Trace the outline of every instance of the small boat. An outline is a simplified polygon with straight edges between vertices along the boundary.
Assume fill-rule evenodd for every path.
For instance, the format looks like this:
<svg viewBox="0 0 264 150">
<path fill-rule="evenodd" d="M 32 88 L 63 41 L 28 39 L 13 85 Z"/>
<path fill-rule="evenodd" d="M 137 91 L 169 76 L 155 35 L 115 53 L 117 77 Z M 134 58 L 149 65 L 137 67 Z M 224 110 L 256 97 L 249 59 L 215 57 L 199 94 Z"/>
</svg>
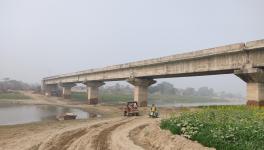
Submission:
<svg viewBox="0 0 264 150">
<path fill-rule="evenodd" d="M 72 113 L 66 113 L 63 117 L 64 120 L 72 120 L 76 119 L 77 115 L 76 115 Z"/>
<path fill-rule="evenodd" d="M 78 115 L 76 115 L 72 113 L 66 113 L 62 115 L 59 115 L 55 118 L 58 118 L 56 119 L 60 121 L 65 120 L 75 120 L 77 116 Z"/>
</svg>

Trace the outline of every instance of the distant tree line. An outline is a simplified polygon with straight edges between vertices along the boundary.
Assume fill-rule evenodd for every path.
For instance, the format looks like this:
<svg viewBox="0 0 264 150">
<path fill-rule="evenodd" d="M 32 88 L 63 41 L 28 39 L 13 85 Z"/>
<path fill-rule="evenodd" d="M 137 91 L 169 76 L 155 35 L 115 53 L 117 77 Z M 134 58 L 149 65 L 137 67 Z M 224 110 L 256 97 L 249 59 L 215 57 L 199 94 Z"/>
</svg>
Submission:
<svg viewBox="0 0 264 150">
<path fill-rule="evenodd" d="M 175 88 L 173 85 L 173 84 L 166 82 L 161 82 L 161 83 L 153 85 L 149 87 L 149 92 L 150 94 L 163 95 L 171 95 L 190 96 L 196 96 L 211 97 L 230 98 L 243 99 L 243 96 L 239 94 L 236 94 L 224 92 L 215 92 L 213 88 L 203 87 L 201 87 L 197 89 L 189 87 L 185 88 L 186 89 Z M 127 85 L 121 85 L 117 83 L 118 84 L 116 84 L 112 86 L 107 86 L 101 87 L 101 90 L 105 92 L 114 93 L 121 93 L 119 92 L 126 93 L 131 93 L 133 92 L 133 88 L 131 86 Z"/>
<path fill-rule="evenodd" d="M 189 87 L 185 89 L 180 89 L 176 88 L 171 84 L 167 82 L 163 82 L 156 85 L 150 87 L 149 90 L 150 93 L 159 94 L 173 94 L 177 95 L 192 96 L 205 96 L 212 97 L 217 95 L 212 88 L 205 87 L 201 87 L 197 90 L 194 88 Z"/>
<path fill-rule="evenodd" d="M 194 88 L 188 87 L 184 89 L 176 88 L 171 84 L 167 82 L 163 82 L 156 85 L 150 86 L 149 89 L 149 93 L 154 94 L 162 94 L 173 95 L 190 96 L 195 96 L 212 97 L 230 98 L 236 98 L 243 99 L 243 96 L 240 94 L 236 94 L 224 92 L 215 92 L 213 88 L 203 87 L 198 88 L 197 90 Z"/>
<path fill-rule="evenodd" d="M 129 94 L 133 92 L 133 89 L 128 85 L 124 86 L 126 85 L 122 85 L 118 83 L 114 84 L 116 85 L 110 86 L 106 86 L 100 87 L 100 90 L 107 93 L 120 93 Z"/>
<path fill-rule="evenodd" d="M 29 90 L 40 91 L 40 85 L 38 84 L 28 84 L 21 81 L 14 80 L 9 78 L 5 78 L 1 80 L 0 81 L 0 92 L 16 91 L 19 90 Z"/>
</svg>

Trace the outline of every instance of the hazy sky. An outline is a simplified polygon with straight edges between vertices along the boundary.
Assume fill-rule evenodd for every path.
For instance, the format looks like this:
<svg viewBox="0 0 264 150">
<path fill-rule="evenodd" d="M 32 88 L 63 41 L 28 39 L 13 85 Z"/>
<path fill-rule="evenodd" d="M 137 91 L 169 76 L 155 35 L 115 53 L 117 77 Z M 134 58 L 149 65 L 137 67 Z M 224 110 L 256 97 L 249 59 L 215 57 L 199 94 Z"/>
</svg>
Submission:
<svg viewBox="0 0 264 150">
<path fill-rule="evenodd" d="M 33 83 L 40 81 L 42 77 L 64 73 L 72 72 L 116 64 L 186 52 L 234 43 L 260 39 L 264 38 L 264 0 L 258 0 L 173 0 L 57 0 L 0 0 L 0 78 L 7 77 Z M 220 75 L 218 76 L 194 77 L 165 79 L 178 87 L 185 87 L 189 86 L 193 87 L 208 86 L 220 90 L 243 93 L 245 89 L 245 83 L 233 75 Z"/>
</svg>

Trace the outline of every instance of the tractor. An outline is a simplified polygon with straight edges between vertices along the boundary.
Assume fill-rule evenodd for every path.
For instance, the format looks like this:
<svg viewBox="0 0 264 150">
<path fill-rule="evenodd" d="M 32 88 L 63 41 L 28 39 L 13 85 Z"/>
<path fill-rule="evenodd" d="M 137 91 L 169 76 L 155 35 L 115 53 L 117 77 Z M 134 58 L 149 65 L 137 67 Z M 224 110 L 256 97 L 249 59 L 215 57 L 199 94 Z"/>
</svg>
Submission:
<svg viewBox="0 0 264 150">
<path fill-rule="evenodd" d="M 124 116 L 139 116 L 138 103 L 134 101 L 132 102 L 127 102 L 127 104 L 124 108 Z"/>
</svg>

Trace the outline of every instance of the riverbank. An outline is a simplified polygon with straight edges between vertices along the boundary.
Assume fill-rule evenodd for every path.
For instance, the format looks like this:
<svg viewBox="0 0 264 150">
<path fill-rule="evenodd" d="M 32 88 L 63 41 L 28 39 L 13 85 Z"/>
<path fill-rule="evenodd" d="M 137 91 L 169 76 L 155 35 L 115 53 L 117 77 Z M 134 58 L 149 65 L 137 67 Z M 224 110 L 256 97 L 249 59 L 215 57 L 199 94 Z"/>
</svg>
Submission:
<svg viewBox="0 0 264 150">
<path fill-rule="evenodd" d="M 162 118 L 168 118 L 172 113 L 178 115 L 184 111 L 193 111 L 196 109 L 160 108 L 161 118 L 155 119 L 151 119 L 147 117 L 148 108 L 140 108 L 141 117 L 122 117 L 122 105 L 115 106 L 103 105 L 100 104 L 95 106 L 87 105 L 86 102 L 78 102 L 70 100 L 66 100 L 56 97 L 47 97 L 29 92 L 23 93 L 32 99 L 22 100 L 16 100 L 12 101 L 8 100 L 1 100 L 1 102 L 8 102 L 33 105 L 53 105 L 57 106 L 81 108 L 90 112 L 101 114 L 102 117 L 98 118 L 93 118 L 86 120 L 56 121 L 46 121 L 34 123 L 6 126 L 0 126 L 0 150 L 22 150 L 20 149 L 42 150 L 80 149 L 78 150 L 87 149 L 129 149 L 133 150 L 140 149 L 199 149 L 208 149 L 200 144 L 189 140 L 180 136 L 172 136 L 172 134 L 159 128 L 160 120 Z"/>
</svg>

